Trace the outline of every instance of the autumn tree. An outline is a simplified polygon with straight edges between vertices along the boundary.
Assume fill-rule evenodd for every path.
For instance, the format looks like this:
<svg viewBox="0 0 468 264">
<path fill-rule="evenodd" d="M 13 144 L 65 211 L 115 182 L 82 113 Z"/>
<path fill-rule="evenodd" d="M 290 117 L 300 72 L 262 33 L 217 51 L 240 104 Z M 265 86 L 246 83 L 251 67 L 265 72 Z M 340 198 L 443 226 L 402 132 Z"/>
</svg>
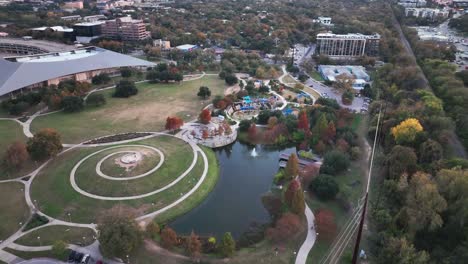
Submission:
<svg viewBox="0 0 468 264">
<path fill-rule="evenodd" d="M 285 213 L 281 218 L 277 220 L 274 227 L 271 227 L 266 230 L 266 237 L 271 241 L 277 243 L 282 243 L 291 239 L 300 231 L 301 227 L 301 221 L 299 216 L 295 214 L 291 213 Z"/>
<path fill-rule="evenodd" d="M 269 129 L 272 129 L 276 124 L 277 126 L 278 120 L 278 118 L 276 116 L 273 116 L 269 117 L 267 124 Z"/>
<path fill-rule="evenodd" d="M 165 129 L 168 130 L 172 131 L 175 130 L 180 129 L 180 128 L 184 123 L 182 119 L 178 117 L 167 117 L 166 122 Z"/>
<path fill-rule="evenodd" d="M 27 143 L 27 150 L 33 160 L 40 160 L 49 158 L 55 156 L 63 149 L 61 141 L 61 137 L 59 133 L 55 130 L 50 128 L 42 129 L 33 136 L 33 138 L 29 139 Z"/>
<path fill-rule="evenodd" d="M 249 140 L 254 141 L 257 139 L 257 129 L 255 123 L 251 123 L 249 127 L 247 133 L 248 131 L 248 136 Z"/>
<path fill-rule="evenodd" d="M 292 179 L 296 177 L 299 173 L 299 161 L 297 155 L 294 153 L 293 153 L 290 155 L 285 168 L 285 175 L 287 179 Z"/>
<path fill-rule="evenodd" d="M 333 212 L 333 211 L 321 208 L 322 209 L 318 209 L 315 213 L 315 218 L 316 232 L 319 233 L 318 238 L 327 241 L 333 241 L 337 233 L 337 226 L 335 216 Z"/>
<path fill-rule="evenodd" d="M 431 180 L 429 175 L 425 173 L 419 172 L 412 176 L 406 191 L 405 207 L 403 207 L 401 216 L 407 224 L 407 227 L 411 234 L 413 234 L 417 231 L 424 229 L 431 231 L 442 226 L 443 222 L 441 214 L 447 207 L 447 203 L 443 197 L 440 194 L 435 183 Z"/>
<path fill-rule="evenodd" d="M 5 153 L 4 160 L 6 164 L 9 168 L 20 168 L 24 162 L 28 159 L 29 155 L 25 144 L 21 142 L 17 141 L 13 143 L 7 148 L 7 149 Z"/>
<path fill-rule="evenodd" d="M 168 227 L 166 227 L 162 230 L 161 235 L 161 239 L 162 245 L 166 248 L 170 249 L 174 247 L 177 243 L 177 236 L 176 232 L 172 229 Z"/>
<path fill-rule="evenodd" d="M 198 258 L 200 255 L 202 246 L 198 236 L 192 231 L 190 236 L 188 239 L 186 246 L 187 253 L 193 258 Z"/>
<path fill-rule="evenodd" d="M 298 120 L 298 129 L 301 130 L 305 131 L 309 131 L 310 128 L 309 119 L 308 119 L 306 111 L 302 111 L 299 113 Z"/>
<path fill-rule="evenodd" d="M 292 212 L 296 214 L 300 215 L 304 212 L 305 206 L 304 195 L 299 181 L 295 179 L 290 182 L 287 189 L 284 194 L 284 199 L 286 204 L 290 207 Z"/>
<path fill-rule="evenodd" d="M 397 144 L 401 144 L 410 143 L 414 141 L 418 133 L 422 132 L 423 128 L 420 123 L 418 119 L 412 118 L 408 118 L 400 123 L 400 124 L 396 126 L 391 129 L 391 133 L 394 137 L 395 140 Z"/>
<path fill-rule="evenodd" d="M 207 109 L 203 109 L 199 116 L 199 121 L 203 124 L 209 124 L 211 120 L 211 114 L 210 110 Z"/>
<path fill-rule="evenodd" d="M 226 232 L 223 236 L 221 243 L 219 246 L 220 252 L 224 257 L 229 257 L 233 256 L 235 252 L 236 244 L 230 232 Z"/>
</svg>

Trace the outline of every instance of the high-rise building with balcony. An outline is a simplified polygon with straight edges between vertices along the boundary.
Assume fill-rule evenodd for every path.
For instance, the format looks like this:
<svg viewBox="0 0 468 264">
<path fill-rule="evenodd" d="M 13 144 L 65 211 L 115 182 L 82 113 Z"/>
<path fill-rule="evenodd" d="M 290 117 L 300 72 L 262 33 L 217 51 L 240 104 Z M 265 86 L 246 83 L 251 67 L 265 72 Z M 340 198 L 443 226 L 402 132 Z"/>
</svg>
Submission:
<svg viewBox="0 0 468 264">
<path fill-rule="evenodd" d="M 380 36 L 379 34 L 370 35 L 356 34 L 341 34 L 325 33 L 321 33 L 317 35 L 317 39 L 316 54 L 321 55 L 326 55 L 332 58 L 344 58 L 342 59 L 359 57 L 364 55 L 371 56 L 378 56 Z"/>
</svg>

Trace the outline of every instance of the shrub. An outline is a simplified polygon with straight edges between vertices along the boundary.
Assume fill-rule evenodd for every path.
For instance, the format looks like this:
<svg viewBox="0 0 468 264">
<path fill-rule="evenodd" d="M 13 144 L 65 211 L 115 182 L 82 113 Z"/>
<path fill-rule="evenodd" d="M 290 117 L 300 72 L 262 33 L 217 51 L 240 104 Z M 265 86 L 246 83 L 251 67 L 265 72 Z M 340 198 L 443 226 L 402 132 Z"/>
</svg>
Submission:
<svg viewBox="0 0 468 264">
<path fill-rule="evenodd" d="M 131 96 L 136 95 L 138 92 L 138 90 L 135 85 L 134 82 L 127 80 L 121 80 L 117 86 L 116 85 L 115 91 L 113 95 L 115 97 L 123 98 L 127 98 Z"/>
<path fill-rule="evenodd" d="M 271 241 L 278 243 L 283 243 L 286 241 L 290 240 L 293 236 L 297 234 L 301 227 L 301 222 L 299 216 L 291 213 L 286 213 L 277 221 L 274 228 L 268 228 L 266 232 L 266 237 Z"/>
<path fill-rule="evenodd" d="M 177 236 L 176 232 L 172 229 L 168 227 L 165 227 L 162 232 L 161 235 L 162 245 L 166 248 L 170 249 L 176 245 L 177 243 Z"/>
<path fill-rule="evenodd" d="M 47 224 L 50 221 L 44 216 L 42 216 L 36 213 L 35 212 L 29 221 L 23 229 L 23 231 L 26 231 L 34 228 L 40 226 Z"/>
<path fill-rule="evenodd" d="M 230 86 L 238 83 L 238 78 L 233 74 L 226 74 L 225 79 L 226 84 L 230 85 Z"/>
<path fill-rule="evenodd" d="M 225 257 L 229 257 L 233 255 L 235 251 L 236 245 L 236 244 L 230 232 L 228 232 L 224 234 L 223 237 L 220 247 L 220 253 Z"/>
<path fill-rule="evenodd" d="M 103 94 L 93 93 L 89 95 L 86 100 L 86 104 L 89 105 L 96 106 L 100 106 L 106 104 L 106 100 L 104 95 Z"/>
<path fill-rule="evenodd" d="M 96 85 L 103 84 L 105 84 L 111 81 L 111 79 L 107 73 L 102 73 L 98 75 L 95 75 L 92 79 L 92 83 Z"/>
<path fill-rule="evenodd" d="M 117 257 L 122 258 L 129 254 L 140 245 L 142 238 L 140 231 L 137 224 L 131 216 L 127 215 L 127 212 L 121 213 L 115 212 L 105 214 L 98 225 L 100 249 L 104 256 L 109 257 Z"/>
<path fill-rule="evenodd" d="M 128 78 L 132 76 L 132 70 L 130 68 L 124 67 L 125 68 L 121 68 L 120 73 L 121 71 L 121 76 L 125 78 Z"/>
<path fill-rule="evenodd" d="M 77 96 L 65 96 L 62 100 L 62 106 L 65 112 L 70 112 L 68 113 L 81 111 L 84 107 L 84 102 L 82 98 Z"/>
<path fill-rule="evenodd" d="M 247 132 L 249 128 L 251 125 L 251 121 L 249 120 L 241 120 L 239 124 L 239 131 L 242 132 Z"/>
<path fill-rule="evenodd" d="M 339 191 L 339 186 L 335 179 L 332 176 L 328 175 L 322 174 L 317 177 L 313 179 L 310 185 L 310 189 L 316 194 L 318 198 L 325 200 L 329 200 L 335 198 Z"/>
<path fill-rule="evenodd" d="M 26 111 L 29 107 L 29 104 L 25 102 L 21 101 L 15 104 L 12 104 L 9 108 L 9 114 L 14 115 L 20 115 Z"/>
</svg>

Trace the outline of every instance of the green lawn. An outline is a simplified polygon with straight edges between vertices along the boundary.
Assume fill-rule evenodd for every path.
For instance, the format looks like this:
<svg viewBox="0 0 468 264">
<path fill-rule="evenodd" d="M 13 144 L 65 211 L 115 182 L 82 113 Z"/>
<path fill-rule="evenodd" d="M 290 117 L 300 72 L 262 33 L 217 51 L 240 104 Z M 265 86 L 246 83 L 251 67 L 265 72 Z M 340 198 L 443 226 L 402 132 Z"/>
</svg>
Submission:
<svg viewBox="0 0 468 264">
<path fill-rule="evenodd" d="M 297 81 L 288 74 L 289 75 L 286 75 L 283 79 L 283 83 L 285 83 L 291 85 L 293 88 L 295 84 L 298 83 Z"/>
<path fill-rule="evenodd" d="M 0 240 L 4 240 L 17 231 L 27 220 L 29 216 L 29 209 L 26 203 L 24 196 L 24 185 L 19 183 L 11 182 L 13 183 L 0 183 Z"/>
<path fill-rule="evenodd" d="M 314 79 L 317 81 L 323 82 L 324 80 L 322 76 L 318 72 L 314 70 L 314 71 L 309 72 L 309 75 Z"/>
<path fill-rule="evenodd" d="M 15 141 L 19 141 L 24 142 L 26 141 L 26 137 L 24 136 L 22 128 L 19 124 L 14 121 L 8 120 L 0 120 L 0 151 L 4 151 L 9 145 Z M 1 152 L 0 155 L 3 156 L 3 152 Z"/>
<path fill-rule="evenodd" d="M 32 130 L 37 131 L 41 128 L 55 128 L 60 132 L 64 143 L 78 143 L 91 138 L 117 133 L 141 131 L 163 131 L 167 116 L 174 115 L 181 117 L 186 121 L 196 119 L 203 106 L 209 104 L 211 100 L 201 100 L 196 95 L 200 86 L 208 86 L 212 93 L 212 97 L 224 94 L 225 82 L 216 76 L 207 76 L 201 79 L 174 84 L 157 84 L 143 83 L 136 85 L 139 89 L 138 95 L 125 99 L 112 97 L 113 89 L 99 92 L 106 96 L 107 104 L 100 107 L 87 107 L 84 111 L 77 113 L 68 113 L 60 112 L 36 118 L 32 124 Z"/>
<path fill-rule="evenodd" d="M 146 173 L 155 167 L 160 161 L 159 154 L 153 151 L 146 148 L 138 148 L 145 153 L 142 157 L 142 160 L 139 161 L 137 165 L 129 168 L 128 169 L 124 167 L 120 166 L 116 166 L 116 163 L 126 155 L 130 153 L 122 153 L 111 156 L 103 161 L 101 167 L 101 171 L 105 174 L 109 176 L 116 177 L 133 177 L 141 174 Z M 125 147 L 125 152 L 129 149 L 135 149 L 132 147 Z"/>
<path fill-rule="evenodd" d="M 210 149 L 206 147 L 201 147 L 207 156 L 209 164 L 210 164 L 209 168 L 208 173 L 202 185 L 198 188 L 199 189 L 183 202 L 170 210 L 163 213 L 157 216 L 155 220 L 160 223 L 167 222 L 183 214 L 188 212 L 192 209 L 199 205 L 214 188 L 219 178 L 219 165 L 214 152 Z"/>
<path fill-rule="evenodd" d="M 37 202 L 42 211 L 51 216 L 65 220 L 69 220 L 68 213 L 70 213 L 72 222 L 80 222 L 87 223 L 96 222 L 97 218 L 104 210 L 109 209 L 117 205 L 132 207 L 137 215 L 142 215 L 159 209 L 176 200 L 182 195 L 188 192 L 197 182 L 201 176 L 203 169 L 203 161 L 200 155 L 196 164 L 192 171 L 174 186 L 162 192 L 145 198 L 125 201 L 103 201 L 90 198 L 81 195 L 73 190 L 69 181 L 69 173 L 75 163 L 88 154 L 103 148 L 94 148 L 92 149 L 77 149 L 66 153 L 58 157 L 47 166 L 38 176 L 34 181 L 32 185 L 32 196 Z M 180 156 L 185 154 L 177 152 L 186 150 L 186 143 L 180 140 L 171 145 L 172 148 L 177 154 L 166 156 L 167 162 L 178 162 Z M 133 144 L 163 145 L 164 138 L 168 137 L 163 136 L 132 143 Z M 124 191 L 126 187 L 124 181 L 120 187 L 116 186 L 115 191 Z M 210 166 L 216 167 L 215 159 L 210 159 Z M 104 188 L 108 188 L 101 183 L 95 185 Z M 180 174 L 172 175 L 175 179 Z M 94 177 L 95 181 L 99 181 L 98 177 Z M 177 208 L 174 210 L 181 210 Z"/>
<path fill-rule="evenodd" d="M 92 229 L 86 228 L 73 227 L 65 226 L 49 226 L 36 230 L 22 237 L 15 241 L 15 243 L 26 246 L 38 246 L 53 245 L 56 241 L 60 240 L 66 242 L 64 243 L 79 245 L 88 245 L 94 242 L 96 234 Z M 40 236 L 40 241 L 36 238 Z"/>
</svg>

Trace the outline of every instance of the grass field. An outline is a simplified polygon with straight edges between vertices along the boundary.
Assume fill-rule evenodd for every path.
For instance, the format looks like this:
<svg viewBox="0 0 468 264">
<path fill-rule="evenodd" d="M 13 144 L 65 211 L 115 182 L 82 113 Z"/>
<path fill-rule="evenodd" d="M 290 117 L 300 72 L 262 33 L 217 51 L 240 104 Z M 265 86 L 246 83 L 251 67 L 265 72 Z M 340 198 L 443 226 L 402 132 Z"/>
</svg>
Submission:
<svg viewBox="0 0 468 264">
<path fill-rule="evenodd" d="M 46 258 L 44 257 L 51 258 L 55 258 L 53 255 L 51 250 L 45 251 L 30 252 L 20 251 L 8 248 L 3 249 L 3 250 L 13 254 L 23 259 L 27 260 L 35 258 Z"/>
<path fill-rule="evenodd" d="M 160 161 L 159 154 L 152 150 L 145 148 L 139 148 L 134 150 L 143 152 L 142 158 L 136 165 L 128 169 L 125 167 L 117 164 L 124 156 L 130 153 L 122 153 L 110 156 L 102 162 L 101 171 L 105 174 L 109 176 L 116 177 L 131 177 L 146 173 L 155 167 Z M 133 149 L 132 147 L 128 147 L 131 149 Z M 129 148 L 124 148 L 126 150 Z"/>
<path fill-rule="evenodd" d="M 26 235 L 15 241 L 16 244 L 27 246 L 40 246 L 53 245 L 55 242 L 60 240 L 64 242 L 69 244 L 82 245 L 88 245 L 94 242 L 96 234 L 92 229 L 86 228 L 73 227 L 65 226 L 49 226 L 36 230 Z M 40 236 L 40 241 L 36 238 Z"/>
<path fill-rule="evenodd" d="M 0 240 L 4 240 L 17 231 L 27 220 L 29 216 L 29 209 L 26 204 L 24 196 L 24 185 L 17 183 L 0 183 Z"/>
<path fill-rule="evenodd" d="M 69 173 L 75 163 L 88 154 L 100 149 L 99 148 L 90 149 L 82 149 L 70 151 L 58 157 L 45 168 L 34 181 L 32 185 L 32 196 L 37 202 L 42 211 L 50 216 L 65 220 L 69 220 L 68 213 L 70 213 L 72 222 L 80 222 L 87 223 L 96 222 L 97 218 L 105 210 L 118 205 L 132 207 L 137 215 L 142 215 L 159 209 L 174 201 L 182 195 L 186 193 L 196 184 L 202 173 L 204 168 L 201 156 L 199 156 L 196 164 L 192 171 L 174 186 L 162 192 L 145 198 L 125 201 L 103 201 L 90 198 L 83 196 L 75 191 L 71 186 L 69 179 Z M 165 137 L 158 137 L 156 138 L 139 141 L 138 144 L 158 145 L 163 143 Z M 171 145 L 174 150 L 184 150 L 186 146 L 184 142 L 180 141 L 172 144 Z M 171 159 L 177 164 L 179 154 L 176 154 L 166 157 L 168 163 Z M 121 191 L 126 188 L 123 183 L 121 187 L 115 186 L 116 191 Z M 210 166 L 216 167 L 215 159 L 210 159 Z M 172 175 L 174 178 L 180 175 Z M 177 208 L 174 210 L 181 210 Z"/>
<path fill-rule="evenodd" d="M 143 83 L 136 85 L 139 89 L 138 95 L 125 99 L 112 97 L 113 89 L 99 92 L 106 96 L 107 104 L 100 107 L 87 107 L 83 112 L 71 113 L 60 112 L 36 118 L 31 125 L 33 131 L 48 127 L 57 129 L 62 135 L 63 143 L 76 143 L 99 136 L 125 132 L 146 131 L 163 131 L 167 116 L 177 115 L 186 121 L 196 119 L 203 106 L 209 104 L 210 100 L 201 100 L 196 95 L 200 86 L 208 86 L 212 93 L 212 97 L 223 94 L 225 86 L 224 81 L 215 76 L 207 76 L 201 79 L 174 84 L 157 84 Z"/>
<path fill-rule="evenodd" d="M 0 150 L 5 150 L 9 145 L 15 141 L 19 141 L 24 142 L 26 141 L 26 137 L 24 136 L 22 128 L 19 124 L 14 121 L 6 120 L 0 120 Z M 3 156 L 3 151 L 0 155 L 1 156 Z"/>
</svg>

